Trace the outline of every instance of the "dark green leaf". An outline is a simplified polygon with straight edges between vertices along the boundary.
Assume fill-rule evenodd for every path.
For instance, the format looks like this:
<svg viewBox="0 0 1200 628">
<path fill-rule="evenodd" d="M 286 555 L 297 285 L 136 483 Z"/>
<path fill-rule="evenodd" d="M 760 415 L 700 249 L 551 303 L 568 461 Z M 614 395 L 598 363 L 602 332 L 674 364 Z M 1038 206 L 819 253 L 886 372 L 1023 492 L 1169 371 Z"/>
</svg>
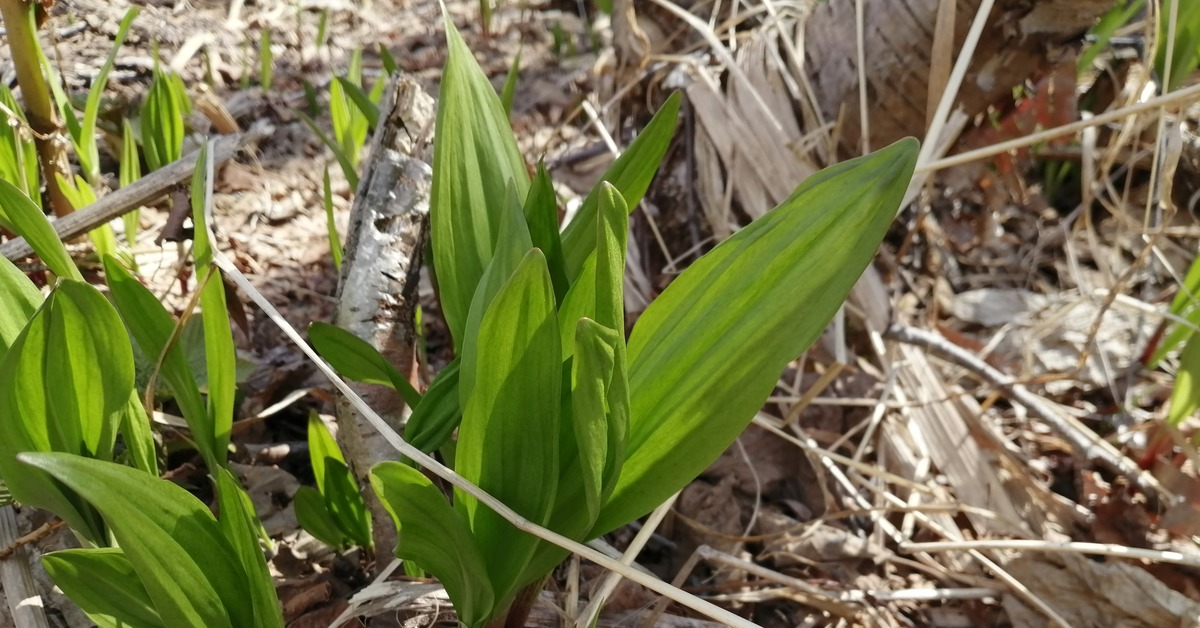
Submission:
<svg viewBox="0 0 1200 628">
<path fill-rule="evenodd" d="M 226 457 L 225 451 L 217 447 L 214 437 L 216 431 L 209 413 L 201 397 L 196 378 L 177 342 L 171 342 L 176 323 L 155 296 L 112 258 L 105 257 L 104 267 L 113 300 L 135 342 L 147 358 L 156 362 L 170 342 L 170 346 L 162 360 L 160 376 L 169 384 L 200 452 L 210 468 L 222 467 Z"/>
<path fill-rule="evenodd" d="M 95 549 L 71 549 L 54 552 L 42 557 L 42 564 L 55 583 L 71 600 L 87 613 L 107 615 L 118 619 L 131 628 L 165 628 L 150 596 L 138 578 L 136 571 L 121 549 L 113 548 Z"/>
<path fill-rule="evenodd" d="M 124 466 L 58 453 L 23 453 L 19 461 L 47 472 L 89 500 L 102 514 L 167 626 L 253 626 L 254 616 L 246 576 L 217 522 L 204 504 L 177 485 Z"/>
<path fill-rule="evenodd" d="M 247 592 L 253 607 L 254 619 L 252 625 L 258 628 L 284 628 L 282 612 L 269 569 L 258 540 L 262 526 L 255 513 L 250 498 L 228 468 L 221 468 L 216 471 L 217 489 L 221 517 L 219 523 L 221 529 L 236 555 L 247 577 L 249 588 Z"/>
<path fill-rule="evenodd" d="M 558 208 L 557 199 L 552 182 L 543 162 L 538 162 L 536 175 L 526 198 L 523 211 L 533 246 L 542 250 L 546 256 L 557 299 L 560 303 L 565 296 L 569 287 L 558 221 Z"/>
<path fill-rule="evenodd" d="M 378 106 L 359 85 L 357 85 L 345 77 L 337 77 L 336 81 L 360 114 L 365 117 L 369 128 L 374 128 L 377 126 L 380 112 Z"/>
<path fill-rule="evenodd" d="M 404 437 L 410 444 L 425 453 L 429 453 L 439 448 L 449 440 L 453 432 L 461 422 L 460 398 L 458 385 L 460 369 L 460 360 L 456 358 L 435 377 L 420 402 L 414 409 L 405 426 Z"/>
<path fill-rule="evenodd" d="M 342 376 L 355 381 L 388 386 L 399 392 L 409 406 L 415 408 L 421 402 L 421 396 L 404 375 L 399 372 L 396 368 L 371 345 L 348 331 L 336 326 L 320 322 L 313 322 L 308 329 L 309 339 L 318 352 Z"/>
<path fill-rule="evenodd" d="M 371 483 L 377 495 L 396 523 L 398 539 L 396 557 L 415 562 L 440 580 L 454 604 L 461 623 L 472 628 L 483 626 L 492 612 L 495 601 L 494 593 L 486 575 L 487 569 L 477 541 L 440 492 L 420 471 L 401 463 L 385 462 L 375 466 L 371 473 Z"/>
<path fill-rule="evenodd" d="M 337 524 L 328 509 L 324 498 L 316 489 L 306 486 L 301 486 L 293 497 L 293 506 L 299 523 L 304 530 L 330 547 L 343 548 L 351 546 L 353 543 Z"/>
</svg>

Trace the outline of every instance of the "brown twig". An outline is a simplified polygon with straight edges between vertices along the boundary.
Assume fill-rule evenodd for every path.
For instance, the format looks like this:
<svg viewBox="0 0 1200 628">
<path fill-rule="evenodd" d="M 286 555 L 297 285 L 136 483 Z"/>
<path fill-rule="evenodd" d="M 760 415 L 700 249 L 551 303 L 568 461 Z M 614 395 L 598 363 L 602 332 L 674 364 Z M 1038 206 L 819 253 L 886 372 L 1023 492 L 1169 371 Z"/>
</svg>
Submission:
<svg viewBox="0 0 1200 628">
<path fill-rule="evenodd" d="M 1124 456 L 1113 446 L 1078 424 L 1070 417 L 1054 408 L 1047 400 L 1037 395 L 986 363 L 983 359 L 931 332 L 895 323 L 884 334 L 887 339 L 927 349 L 970 371 L 991 385 L 1005 392 L 1011 400 L 1022 405 L 1050 426 L 1085 458 L 1095 462 L 1126 478 L 1149 496 L 1169 501 L 1174 496 L 1150 474 L 1142 470 L 1135 462 Z"/>
<path fill-rule="evenodd" d="M 169 165 L 151 173 L 130 185 L 105 196 L 85 208 L 52 222 L 59 239 L 66 240 L 74 238 L 158 198 L 174 186 L 185 181 L 192 175 L 198 155 L 196 151 Z M 239 135 L 221 137 L 216 140 L 214 154 L 216 164 L 229 160 L 244 146 L 270 134 L 270 129 L 259 127 Z M 14 262 L 33 255 L 33 250 L 21 237 L 0 245 L 0 254 Z"/>
<path fill-rule="evenodd" d="M 16 552 L 19 548 L 37 543 L 65 525 L 65 521 L 58 519 L 46 523 L 31 532 L 20 537 L 6 546 L 0 548 L 0 560 L 6 560 Z"/>
</svg>

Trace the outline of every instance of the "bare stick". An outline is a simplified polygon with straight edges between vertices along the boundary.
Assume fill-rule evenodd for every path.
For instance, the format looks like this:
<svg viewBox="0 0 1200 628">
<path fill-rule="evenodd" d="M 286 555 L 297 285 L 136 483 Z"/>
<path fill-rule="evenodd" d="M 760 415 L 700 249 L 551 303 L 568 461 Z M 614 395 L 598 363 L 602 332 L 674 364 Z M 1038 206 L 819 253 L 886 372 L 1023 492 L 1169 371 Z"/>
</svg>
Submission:
<svg viewBox="0 0 1200 628">
<path fill-rule="evenodd" d="M 173 187 L 191 178 L 199 152 L 195 151 L 167 166 L 151 173 L 128 186 L 119 189 L 99 199 L 90 205 L 52 222 L 57 236 L 63 240 L 70 240 L 152 201 L 161 196 Z M 216 163 L 228 161 L 244 146 L 269 134 L 270 130 L 265 128 L 256 128 L 242 134 L 220 137 L 213 143 Z M 33 255 L 34 251 L 21 237 L 0 245 L 0 254 L 14 262 Z"/>
<path fill-rule="evenodd" d="M 988 383 L 1005 392 L 1015 401 L 1024 406 L 1054 429 L 1086 458 L 1095 461 L 1128 479 L 1149 495 L 1169 500 L 1174 496 L 1151 475 L 1145 472 L 1135 463 L 1124 456 L 1109 443 L 1077 423 L 1073 418 L 1057 410 L 1047 401 L 992 367 L 977 356 L 934 333 L 902 325 L 892 325 L 885 334 L 885 338 L 927 349 L 971 371 Z"/>
<path fill-rule="evenodd" d="M 29 558 L 23 545 L 19 544 L 16 516 L 12 506 L 0 507 L 0 547 L 14 546 L 14 551 L 5 559 L 0 559 L 0 584 L 7 599 L 13 622 L 19 628 L 48 628 L 42 600 L 30 569 Z"/>
</svg>

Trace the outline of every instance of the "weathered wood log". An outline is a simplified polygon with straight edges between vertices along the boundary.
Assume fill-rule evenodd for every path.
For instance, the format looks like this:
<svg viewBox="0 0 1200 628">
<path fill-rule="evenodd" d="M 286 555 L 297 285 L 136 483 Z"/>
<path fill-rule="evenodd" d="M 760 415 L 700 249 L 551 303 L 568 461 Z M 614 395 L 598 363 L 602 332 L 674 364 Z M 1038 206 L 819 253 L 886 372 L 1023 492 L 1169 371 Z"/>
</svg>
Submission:
<svg viewBox="0 0 1200 628">
<path fill-rule="evenodd" d="M 410 76 L 396 75 L 388 88 L 366 166 L 353 202 L 337 294 L 338 306 L 334 323 L 373 345 L 403 373 L 412 374 L 415 369 L 415 320 L 422 253 L 428 238 L 428 214 L 432 169 L 420 156 L 425 151 L 435 112 L 433 99 Z M 337 408 L 339 435 L 370 512 L 377 555 L 389 556 L 396 544 L 396 533 L 392 522 L 370 487 L 368 472 L 378 462 L 397 459 L 396 451 L 366 420 L 342 399 Z M 401 433 L 407 409 L 399 395 L 386 387 L 353 383 L 352 387 L 396 430 Z"/>
</svg>

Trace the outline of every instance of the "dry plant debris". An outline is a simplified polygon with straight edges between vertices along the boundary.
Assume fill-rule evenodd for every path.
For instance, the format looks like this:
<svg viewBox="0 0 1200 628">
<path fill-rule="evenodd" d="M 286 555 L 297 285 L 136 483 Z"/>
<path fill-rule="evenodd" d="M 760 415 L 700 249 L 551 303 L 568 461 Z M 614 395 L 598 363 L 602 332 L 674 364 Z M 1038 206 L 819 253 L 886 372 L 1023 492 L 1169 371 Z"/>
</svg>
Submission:
<svg viewBox="0 0 1200 628">
<path fill-rule="evenodd" d="M 693 258 L 784 198 L 804 177 L 845 156 L 904 135 L 927 135 L 922 174 L 887 243 L 833 330 L 791 368 L 744 437 L 681 496 L 656 530 L 648 525 L 635 561 L 664 579 L 763 625 L 1191 625 L 1200 622 L 1200 484 L 1191 423 L 1169 430 L 1162 423 L 1177 361 L 1152 371 L 1141 363 L 1200 241 L 1193 214 L 1200 185 L 1197 85 L 1154 96 L 1144 64 L 1125 62 L 1075 77 L 1079 37 L 1108 2 L 1019 2 L 871 1 L 861 35 L 853 24 L 857 3 L 616 1 L 613 15 L 581 20 L 573 3 L 499 3 L 488 38 L 478 30 L 477 2 L 448 3 L 497 85 L 520 49 L 522 72 L 513 122 L 526 154 L 544 154 L 566 197 L 582 193 L 670 90 L 684 90 L 690 113 L 649 198 L 635 214 L 626 287 L 628 304 L 647 303 Z M 197 88 L 211 84 L 209 117 L 193 123 L 225 133 L 267 122 L 274 131 L 221 170 L 216 201 L 222 248 L 296 327 L 333 319 L 337 286 L 320 210 L 320 171 L 333 159 L 292 111 L 304 106 L 303 81 L 324 87 L 356 47 L 367 51 L 368 75 L 381 76 L 374 46 L 385 45 L 414 79 L 432 89 L 444 55 L 435 2 L 236 1 L 148 2 L 110 77 L 114 116 L 145 95 L 152 45 Z M 271 563 L 290 625 L 338 625 L 357 616 L 424 626 L 453 621 L 440 586 L 397 576 L 397 564 L 332 552 L 297 529 L 289 500 L 306 477 L 303 419 L 309 407 L 332 413 L 334 393 L 271 324 L 250 312 L 238 340 L 253 364 L 236 430 L 241 474 L 279 547 Z M 124 3 L 59 0 L 50 32 L 60 71 L 71 89 L 85 89 L 105 56 Z M 179 249 L 149 244 L 167 214 L 143 212 L 144 240 L 135 258 L 164 300 L 180 311 L 193 289 Z M 596 597 L 607 574 L 579 560 L 567 565 L 535 609 L 533 625 L 561 625 Z M 708 625 L 628 583 L 612 590 L 600 625 Z M 251 35 L 270 29 L 277 62 L 273 89 L 241 88 Z M 445 363 L 448 335 L 434 316 L 424 322 L 430 365 Z M 353 191 L 334 167 L 332 184 L 343 234 Z M 1043 168 L 1048 160 L 1070 164 L 1075 178 L 1054 187 Z M 191 488 L 205 485 L 184 459 L 170 469 L 174 480 Z M 83 621 L 62 598 L 49 599 L 70 626 Z M 315 43 L 320 12 L 329 12 L 329 42 Z M 52 537 L 29 543 L 35 554 L 69 541 Z M 638 531 L 627 528 L 607 540 L 625 549 Z M 420 293 L 426 313 L 438 312 L 427 284 Z M 970 26 L 976 19 L 990 20 L 974 42 Z M 1083 121 L 1077 102 L 1095 93 Z M 1018 102 L 1010 94 L 1017 85 L 1031 87 Z M 13 70 L 0 58 L 0 78 Z"/>
</svg>

